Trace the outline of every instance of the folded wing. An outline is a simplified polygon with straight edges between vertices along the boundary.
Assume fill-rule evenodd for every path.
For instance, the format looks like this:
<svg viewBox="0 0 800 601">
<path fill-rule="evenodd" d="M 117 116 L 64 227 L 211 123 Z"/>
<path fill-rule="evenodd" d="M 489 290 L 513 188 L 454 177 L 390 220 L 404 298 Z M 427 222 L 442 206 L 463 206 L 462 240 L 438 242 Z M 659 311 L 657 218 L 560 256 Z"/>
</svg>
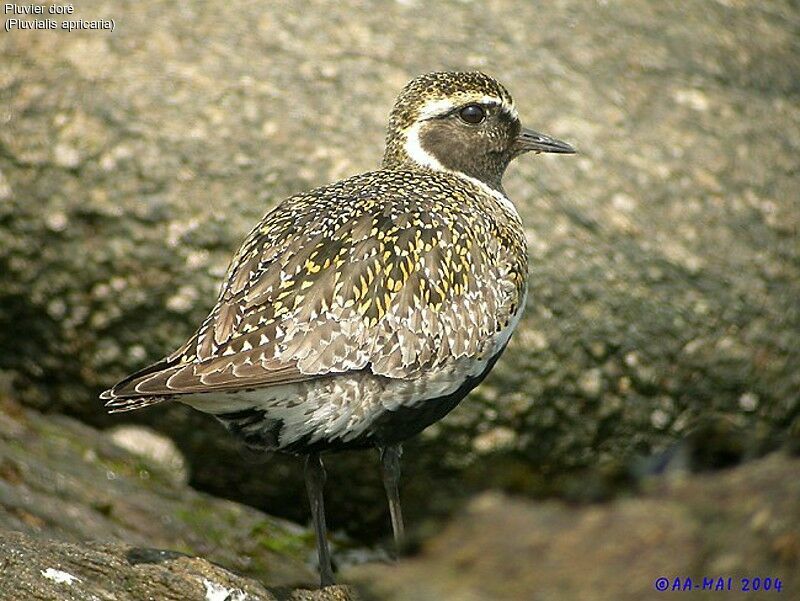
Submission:
<svg viewBox="0 0 800 601">
<path fill-rule="evenodd" d="M 509 246 L 525 243 L 509 232 L 499 231 L 486 209 L 446 197 L 391 189 L 368 173 L 285 200 L 250 233 L 231 264 L 217 302 L 195 336 L 169 357 L 127 378 L 105 394 L 111 407 L 123 411 L 146 396 L 158 400 L 176 395 L 267 387 L 360 370 L 391 378 L 411 379 L 463 356 L 480 357 L 491 351 L 495 340 L 515 312 L 523 292 L 525 266 L 513 261 Z"/>
</svg>

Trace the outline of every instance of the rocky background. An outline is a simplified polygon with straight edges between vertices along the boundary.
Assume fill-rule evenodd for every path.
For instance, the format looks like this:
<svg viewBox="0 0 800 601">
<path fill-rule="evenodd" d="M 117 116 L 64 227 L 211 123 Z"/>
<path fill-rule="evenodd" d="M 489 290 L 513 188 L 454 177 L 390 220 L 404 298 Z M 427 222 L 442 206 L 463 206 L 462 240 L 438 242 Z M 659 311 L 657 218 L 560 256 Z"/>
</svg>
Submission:
<svg viewBox="0 0 800 601">
<path fill-rule="evenodd" d="M 57 599 L 202 599 L 202 589 L 238 589 L 254 600 L 271 600 L 285 587 L 315 584 L 316 576 L 306 563 L 314 548 L 313 538 L 301 527 L 238 504 L 201 494 L 187 487 L 182 457 L 167 440 L 130 428 L 104 434 L 65 416 L 45 416 L 23 408 L 5 396 L 0 403 L 0 600 Z M 276 588 L 272 593 L 245 578 L 254 575 Z M 135 440 L 138 455 L 125 450 Z"/>
<path fill-rule="evenodd" d="M 414 75 L 434 69 L 483 69 L 507 84 L 527 125 L 571 142 L 581 153 L 575 157 L 525 157 L 511 168 L 505 183 L 529 230 L 531 287 L 525 319 L 491 377 L 450 416 L 407 445 L 403 497 L 422 554 L 399 573 L 419 580 L 425 568 L 447 570 L 447 550 L 464 539 L 440 529 L 438 518 L 478 507 L 459 508 L 473 494 L 489 488 L 522 497 L 587 502 L 644 494 L 650 474 L 728 467 L 779 449 L 795 453 L 800 445 L 800 86 L 800 8 L 788 0 L 760 4 L 741 1 L 516 2 L 284 2 L 124 3 L 88 0 L 76 7 L 75 19 L 114 18 L 115 32 L 3 31 L 0 38 L 0 355 L 4 396 L 36 410 L 31 418 L 52 426 L 39 438 L 53 456 L 48 486 L 78 463 L 60 466 L 57 433 L 78 423 L 37 413 L 67 414 L 102 430 L 136 422 L 174 438 L 192 487 L 303 523 L 308 521 L 300 462 L 278 456 L 248 463 L 213 420 L 176 406 L 109 418 L 95 396 L 116 379 L 163 355 L 186 338 L 206 314 L 231 254 L 248 230 L 271 205 L 291 193 L 378 166 L 385 120 L 397 91 Z M 342 544 L 374 548 L 389 531 L 374 455 L 365 453 L 329 457 L 328 518 Z M 214 557 L 203 544 L 178 542 L 186 534 L 59 525 L 59 511 L 32 512 L 33 496 L 0 504 L 4 525 L 70 541 L 89 539 L 203 555 L 272 586 L 304 583 L 276 580 L 262 567 L 248 571 L 232 556 Z M 768 511 L 769 536 L 789 536 L 765 562 L 779 571 L 798 564 L 798 519 L 782 504 Z M 735 544 L 727 535 L 755 519 L 751 508 L 733 510 L 709 533 L 723 551 Z M 45 459 L 37 454 L 19 468 L 3 468 L 2 481 L 18 489 Z M 616 528 L 631 529 L 636 513 L 617 519 L 616 504 L 598 509 Z M 575 557 L 614 574 L 615 565 L 586 549 Z M 248 525 L 225 546 L 250 556 Z M 195 493 L 180 481 L 171 507 L 192 503 Z M 508 510 L 523 524 L 541 519 L 513 501 Z M 464 580 L 454 599 L 487 598 Z M 729 482 L 731 495 L 750 494 L 746 476 Z M 699 476 L 698 490 L 711 490 L 724 475 Z M 579 525 L 564 517 L 559 534 L 575 537 Z M 728 569 L 734 576 L 761 565 L 742 560 Z M 768 494 L 799 495 L 767 478 Z M 687 547 L 684 567 L 705 567 Z M 544 538 L 530 543 L 542 552 L 558 552 Z M 148 432 L 137 428 L 131 438 L 141 447 Z M 674 501 L 684 515 L 691 500 L 678 495 Z M 105 434 L 85 435 L 108 450 Z M 120 558 L 125 551 L 102 549 L 91 551 Z M 799 472 L 787 458 L 784 477 Z M 640 573 L 656 577 L 656 561 Z M 491 496 L 489 505 L 505 505 L 504 497 Z M 658 547 L 657 530 L 644 539 Z M 125 493 L 110 487 L 109 500 Z"/>
</svg>

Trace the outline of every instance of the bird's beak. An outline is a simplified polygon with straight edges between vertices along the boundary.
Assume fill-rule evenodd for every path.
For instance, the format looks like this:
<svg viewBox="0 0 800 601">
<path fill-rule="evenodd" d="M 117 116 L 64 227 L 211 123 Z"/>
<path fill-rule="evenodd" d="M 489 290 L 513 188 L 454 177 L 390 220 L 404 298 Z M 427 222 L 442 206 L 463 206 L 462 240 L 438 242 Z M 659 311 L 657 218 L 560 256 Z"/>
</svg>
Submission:
<svg viewBox="0 0 800 601">
<path fill-rule="evenodd" d="M 526 128 L 522 128 L 516 139 L 515 146 L 516 154 L 520 154 L 531 151 L 539 153 L 556 153 L 571 154 L 577 152 L 572 146 L 562 141 Z"/>
</svg>

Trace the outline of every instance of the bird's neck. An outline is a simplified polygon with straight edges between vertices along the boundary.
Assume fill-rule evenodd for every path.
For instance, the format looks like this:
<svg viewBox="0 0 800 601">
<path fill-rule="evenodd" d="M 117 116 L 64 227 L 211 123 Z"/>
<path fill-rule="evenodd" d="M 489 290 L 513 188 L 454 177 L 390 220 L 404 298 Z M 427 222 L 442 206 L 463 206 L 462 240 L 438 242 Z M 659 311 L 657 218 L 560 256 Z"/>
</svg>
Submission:
<svg viewBox="0 0 800 601">
<path fill-rule="evenodd" d="M 459 178 L 478 188 L 495 199 L 499 208 L 510 217 L 517 221 L 521 221 L 515 206 L 506 194 L 499 179 L 495 181 L 486 181 L 463 172 L 445 167 L 440 160 L 423 148 L 420 142 L 418 134 L 411 129 L 409 137 L 398 135 L 388 137 L 381 169 L 398 170 L 423 171 L 448 174 Z"/>
<path fill-rule="evenodd" d="M 438 158 L 424 147 L 421 141 L 418 126 L 413 126 L 405 132 L 390 134 L 387 139 L 382 164 L 382 169 L 402 169 L 431 171 L 445 173 L 458 176 L 482 187 L 505 196 L 501 181 L 501 175 L 494 177 L 480 177 L 446 166 L 443 161 Z"/>
</svg>

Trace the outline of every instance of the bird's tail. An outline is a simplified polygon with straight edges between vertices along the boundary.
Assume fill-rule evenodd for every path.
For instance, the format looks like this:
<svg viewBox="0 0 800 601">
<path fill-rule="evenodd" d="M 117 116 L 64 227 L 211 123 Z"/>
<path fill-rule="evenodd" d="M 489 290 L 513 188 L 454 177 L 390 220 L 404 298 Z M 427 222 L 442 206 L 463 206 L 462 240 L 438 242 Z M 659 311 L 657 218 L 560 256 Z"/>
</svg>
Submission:
<svg viewBox="0 0 800 601">
<path fill-rule="evenodd" d="M 130 375 L 99 395 L 100 400 L 106 401 L 105 405 L 109 413 L 125 412 L 143 408 L 173 399 L 175 395 L 163 394 L 147 394 L 138 390 L 139 384 L 154 377 L 161 377 L 165 374 L 171 373 L 175 363 L 174 359 L 168 357 Z"/>
<path fill-rule="evenodd" d="M 106 401 L 105 406 L 108 410 L 108 413 L 119 413 L 143 408 L 163 402 L 175 398 L 170 396 L 163 396 L 117 397 L 113 395 L 112 388 L 101 393 L 100 399 Z"/>
</svg>

